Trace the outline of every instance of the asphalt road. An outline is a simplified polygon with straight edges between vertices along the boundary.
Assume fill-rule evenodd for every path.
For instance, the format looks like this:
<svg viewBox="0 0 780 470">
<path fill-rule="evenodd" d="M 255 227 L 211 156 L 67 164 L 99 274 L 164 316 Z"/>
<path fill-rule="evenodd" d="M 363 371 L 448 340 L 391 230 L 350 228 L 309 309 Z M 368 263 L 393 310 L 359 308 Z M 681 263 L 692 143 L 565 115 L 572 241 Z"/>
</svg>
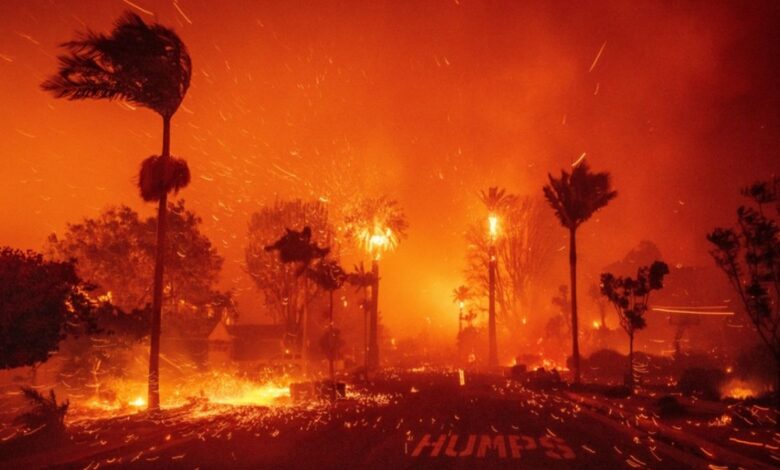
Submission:
<svg viewBox="0 0 780 470">
<path fill-rule="evenodd" d="M 6 463 L 13 466 L 75 468 L 133 467 L 154 468 L 293 468 L 320 469 L 337 468 L 526 468 L 531 469 L 690 468 L 691 460 L 685 464 L 669 455 L 646 437 L 632 436 L 631 431 L 607 418 L 601 418 L 578 408 L 555 391 L 532 391 L 513 386 L 498 377 L 466 377 L 466 386 L 459 385 L 457 373 L 405 373 L 373 382 L 364 391 L 332 407 L 325 405 L 272 408 L 212 408 L 173 412 L 163 419 L 154 421 L 138 416 L 74 425 L 73 442 L 29 459 Z"/>
</svg>

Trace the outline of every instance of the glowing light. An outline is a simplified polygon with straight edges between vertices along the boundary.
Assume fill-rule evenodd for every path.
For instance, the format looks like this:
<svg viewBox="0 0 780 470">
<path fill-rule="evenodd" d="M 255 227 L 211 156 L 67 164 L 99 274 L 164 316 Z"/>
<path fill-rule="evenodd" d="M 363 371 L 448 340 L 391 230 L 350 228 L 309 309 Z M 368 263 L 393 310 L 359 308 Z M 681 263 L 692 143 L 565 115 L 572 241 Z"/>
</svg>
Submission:
<svg viewBox="0 0 780 470">
<path fill-rule="evenodd" d="M 678 308 L 674 307 L 653 307 L 652 310 L 654 311 L 668 313 L 675 313 L 691 315 L 716 316 L 731 316 L 735 315 L 733 311 L 704 311 L 700 310 L 695 307 Z M 698 307 L 701 308 L 711 308 L 709 307 Z M 722 308 L 720 307 L 710 307 L 713 308 Z"/>
<path fill-rule="evenodd" d="M 593 328 L 596 329 L 600 328 L 601 325 L 599 321 L 595 320 L 592 323 Z"/>
<path fill-rule="evenodd" d="M 397 238 L 390 228 L 382 228 L 376 224 L 372 230 L 364 229 L 358 234 L 358 238 L 361 242 L 366 250 L 375 260 L 379 260 L 384 252 L 390 251 L 396 247 L 398 242 Z"/>
<path fill-rule="evenodd" d="M 134 407 L 141 408 L 145 407 L 147 403 L 145 399 L 143 397 L 139 396 L 140 397 L 137 397 L 129 403 L 129 405 Z"/>
<path fill-rule="evenodd" d="M 496 240 L 498 235 L 499 225 L 499 221 L 498 216 L 494 214 L 490 214 L 488 217 L 488 223 L 489 233 L 491 240 Z"/>
</svg>

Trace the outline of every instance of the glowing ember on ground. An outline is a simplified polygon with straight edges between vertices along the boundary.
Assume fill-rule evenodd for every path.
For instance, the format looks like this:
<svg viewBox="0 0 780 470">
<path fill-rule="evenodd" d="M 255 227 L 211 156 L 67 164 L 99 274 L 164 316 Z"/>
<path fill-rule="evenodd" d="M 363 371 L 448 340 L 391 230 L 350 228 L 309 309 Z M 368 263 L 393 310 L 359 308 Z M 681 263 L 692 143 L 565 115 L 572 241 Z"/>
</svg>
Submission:
<svg viewBox="0 0 780 470">
<path fill-rule="evenodd" d="M 755 386 L 747 382 L 736 379 L 730 381 L 721 389 L 721 393 L 724 398 L 730 398 L 743 400 L 749 398 L 754 398 L 760 395 L 762 392 L 757 391 Z"/>
</svg>

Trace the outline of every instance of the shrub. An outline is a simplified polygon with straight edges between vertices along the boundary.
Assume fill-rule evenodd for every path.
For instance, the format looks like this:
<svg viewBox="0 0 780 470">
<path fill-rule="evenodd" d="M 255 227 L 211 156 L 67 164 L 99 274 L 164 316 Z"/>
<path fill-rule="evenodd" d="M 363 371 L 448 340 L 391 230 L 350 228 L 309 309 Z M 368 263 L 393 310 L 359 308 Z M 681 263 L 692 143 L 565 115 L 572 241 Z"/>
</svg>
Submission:
<svg viewBox="0 0 780 470">
<path fill-rule="evenodd" d="M 685 407 L 679 402 L 677 398 L 671 395 L 666 395 L 657 400 L 656 405 L 659 415 L 663 418 L 680 416 L 686 413 Z"/>
<path fill-rule="evenodd" d="M 716 401 L 720 399 L 720 389 L 725 380 L 725 373 L 719 369 L 694 367 L 684 370 L 678 382 L 677 386 L 680 392 L 686 395 L 699 397 L 703 399 Z"/>
<path fill-rule="evenodd" d="M 22 387 L 22 391 L 25 398 L 32 406 L 32 409 L 16 417 L 15 423 L 22 425 L 28 429 L 35 430 L 40 428 L 43 432 L 56 434 L 60 434 L 64 433 L 65 429 L 64 419 L 69 407 L 69 401 L 66 400 L 61 403 L 57 403 L 55 392 L 50 390 L 48 398 L 36 390 L 29 387 Z"/>
</svg>

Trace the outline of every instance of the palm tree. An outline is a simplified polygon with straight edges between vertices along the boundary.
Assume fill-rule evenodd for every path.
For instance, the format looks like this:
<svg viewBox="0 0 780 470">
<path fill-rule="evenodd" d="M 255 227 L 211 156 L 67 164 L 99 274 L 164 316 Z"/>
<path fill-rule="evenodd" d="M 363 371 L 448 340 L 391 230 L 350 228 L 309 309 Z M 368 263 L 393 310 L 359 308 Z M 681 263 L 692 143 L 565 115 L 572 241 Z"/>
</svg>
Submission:
<svg viewBox="0 0 780 470">
<path fill-rule="evenodd" d="M 367 290 L 373 286 L 375 281 L 373 273 L 365 270 L 363 261 L 353 267 L 353 272 L 348 274 L 347 278 L 347 282 L 354 286 L 357 291 L 362 291 L 363 295 L 363 299 L 361 303 L 364 313 L 364 365 L 367 370 L 369 366 L 369 337 L 368 333 L 369 323 L 369 318 L 371 307 L 371 301 L 367 295 Z"/>
<path fill-rule="evenodd" d="M 457 304 L 459 308 L 459 337 L 462 332 L 462 323 L 464 319 L 464 314 L 463 314 L 465 302 L 471 298 L 471 293 L 469 288 L 465 284 L 453 289 L 452 296 L 453 302 Z"/>
<path fill-rule="evenodd" d="M 497 367 L 498 361 L 495 304 L 495 287 L 496 281 L 497 259 L 495 245 L 495 239 L 497 235 L 497 225 L 498 221 L 497 214 L 504 209 L 514 200 L 514 196 L 506 193 L 504 189 L 496 187 L 491 187 L 486 191 L 480 191 L 480 198 L 488 211 L 489 230 L 490 234 L 488 249 L 489 289 L 488 327 L 489 343 L 489 355 L 488 362 L 491 367 Z"/>
<path fill-rule="evenodd" d="M 598 210 L 606 205 L 617 196 L 617 192 L 611 189 L 611 176 L 608 172 L 598 173 L 591 172 L 586 162 L 582 162 L 574 168 L 571 174 L 561 170 L 561 176 L 557 179 L 550 174 L 549 179 L 550 184 L 543 187 L 544 194 L 562 225 L 570 231 L 570 245 L 569 260 L 570 264 L 571 308 L 572 355 L 576 383 L 580 383 L 580 363 L 578 339 L 578 327 L 576 285 L 576 230 L 582 223 L 586 221 Z"/>
<path fill-rule="evenodd" d="M 368 352 L 368 369 L 376 369 L 379 365 L 378 323 L 379 319 L 378 310 L 379 272 L 379 262 L 383 254 L 396 248 L 401 238 L 405 237 L 408 226 L 408 222 L 404 213 L 396 201 L 384 196 L 374 198 L 364 198 L 346 211 L 347 215 L 344 221 L 346 235 L 354 239 L 356 243 L 370 255 L 372 259 L 371 275 L 373 280 L 370 311 L 369 339 Z"/>
<path fill-rule="evenodd" d="M 311 268 L 307 268 L 306 275 L 312 280 L 322 289 L 328 292 L 329 296 L 329 323 L 326 342 L 329 365 L 330 382 L 329 387 L 332 402 L 336 400 L 336 387 L 334 367 L 334 359 L 336 355 L 338 346 L 337 341 L 336 332 L 334 328 L 333 305 L 333 294 L 335 290 L 339 289 L 348 278 L 347 274 L 336 261 L 328 260 L 322 258 L 318 264 Z"/>
<path fill-rule="evenodd" d="M 148 406 L 150 410 L 159 410 L 159 345 L 166 229 L 167 192 L 180 190 L 189 183 L 190 176 L 186 161 L 170 157 L 170 122 L 181 103 L 189 87 L 191 75 L 191 61 L 185 45 L 172 29 L 156 24 L 146 24 L 138 15 L 128 12 L 119 18 L 110 36 L 89 31 L 81 35 L 75 40 L 62 44 L 69 54 L 60 56 L 58 73 L 44 82 L 41 87 L 58 97 L 71 100 L 94 99 L 123 100 L 152 110 L 162 117 L 163 124 L 162 155 L 149 157 L 142 164 L 139 180 L 139 186 L 144 200 L 158 202 L 156 259 L 155 263 L 148 394 Z"/>
</svg>

